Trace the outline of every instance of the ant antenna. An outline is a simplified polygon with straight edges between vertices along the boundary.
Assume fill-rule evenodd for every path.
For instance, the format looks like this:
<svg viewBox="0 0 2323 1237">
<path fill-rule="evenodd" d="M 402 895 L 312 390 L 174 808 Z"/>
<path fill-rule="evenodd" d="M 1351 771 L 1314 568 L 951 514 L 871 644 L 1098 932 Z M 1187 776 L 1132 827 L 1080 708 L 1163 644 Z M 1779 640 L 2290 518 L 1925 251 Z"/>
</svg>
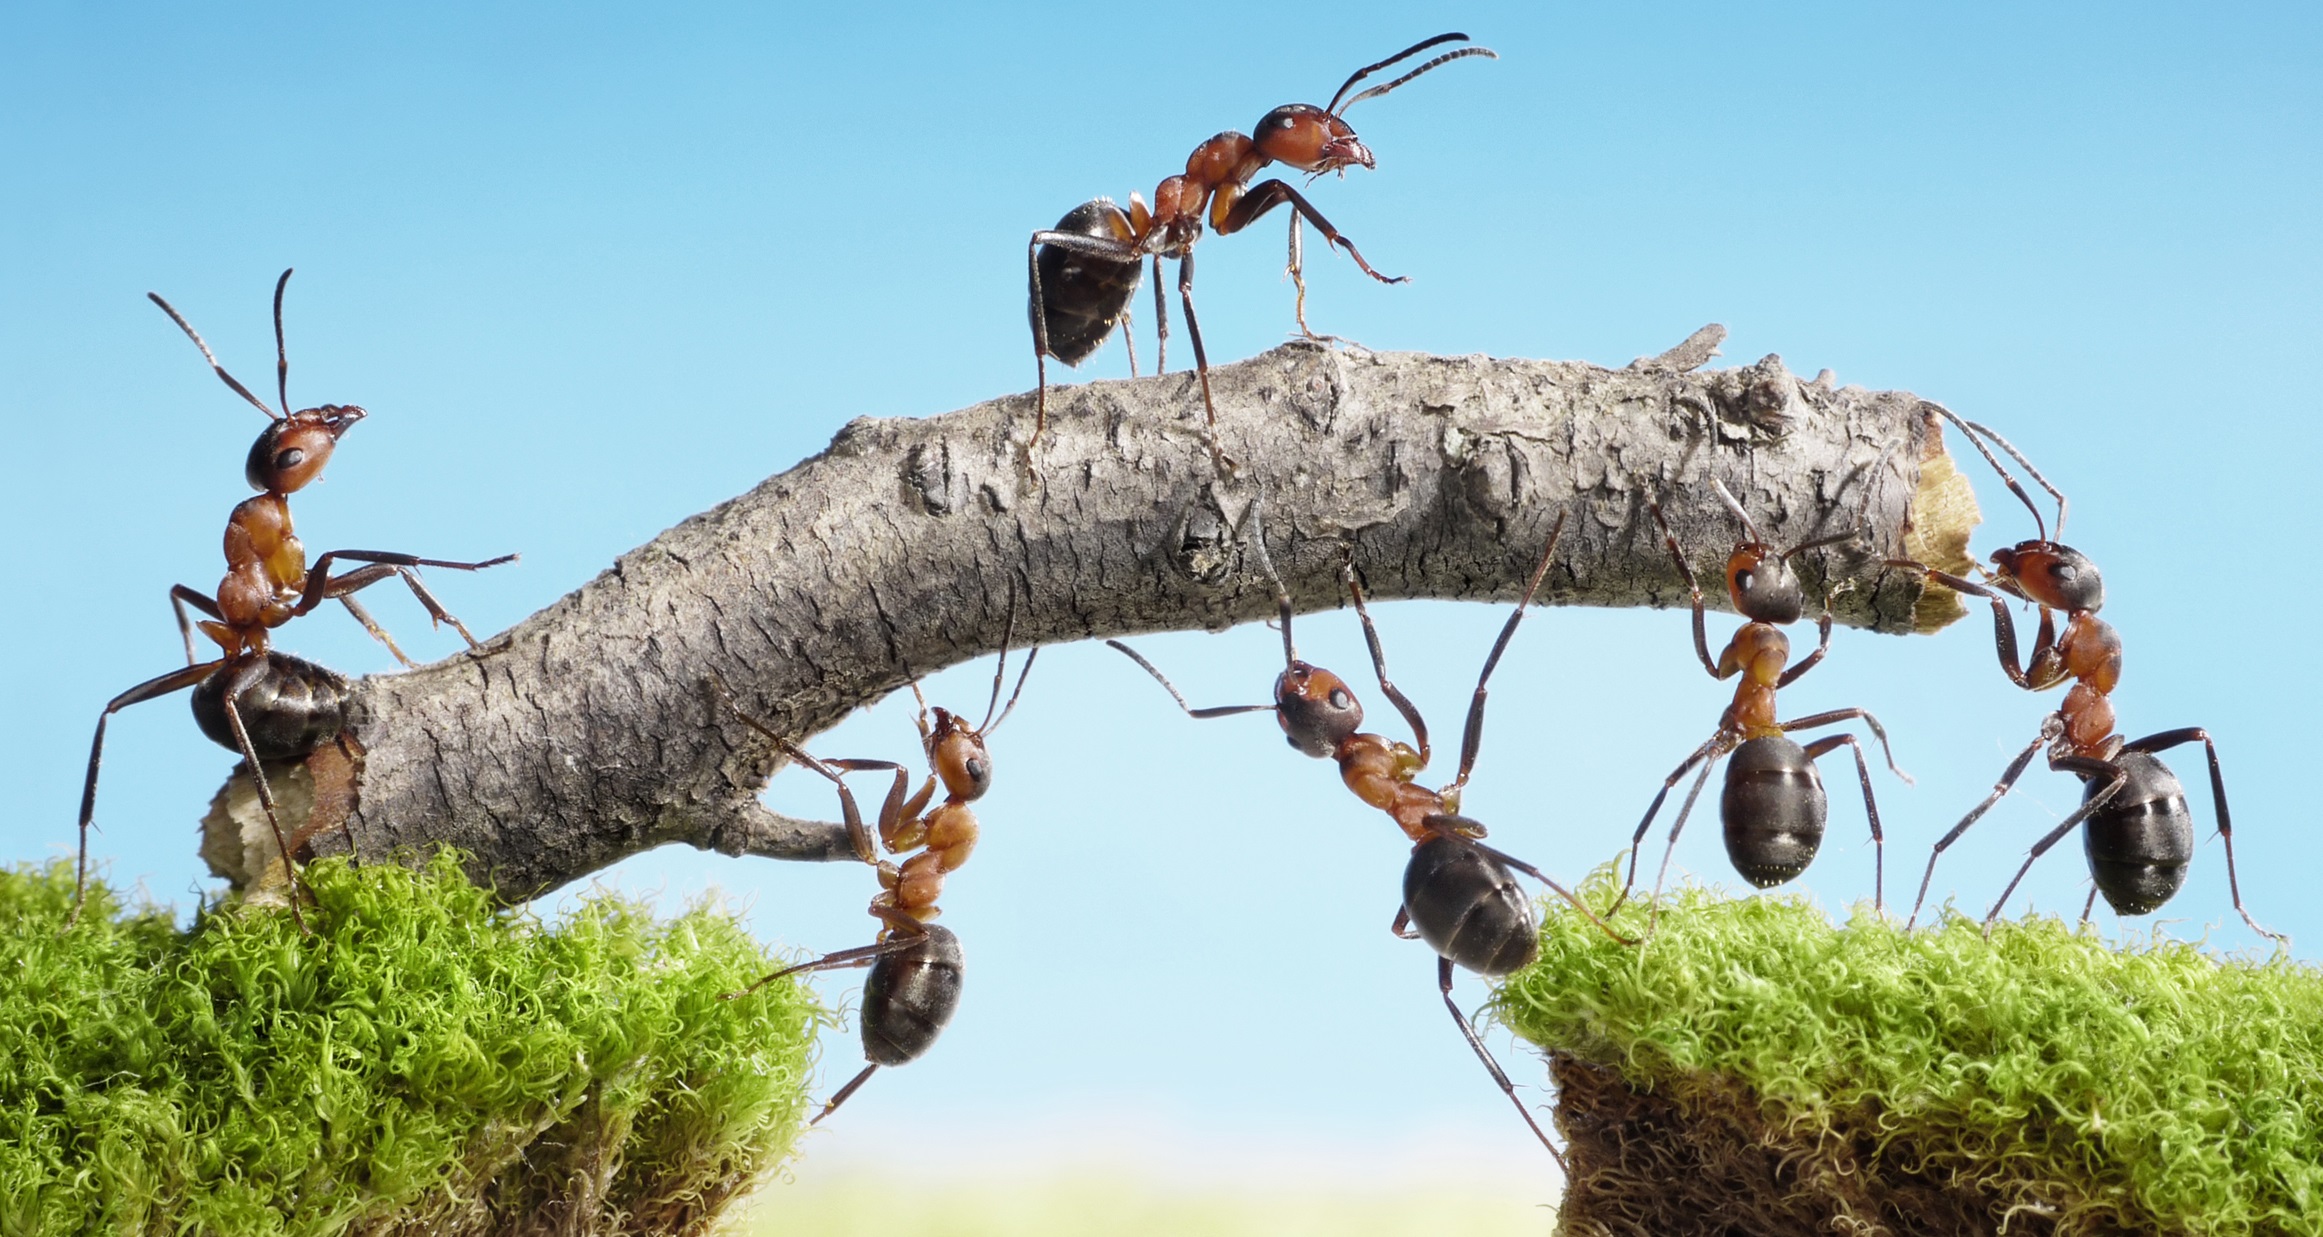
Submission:
<svg viewBox="0 0 2323 1237">
<path fill-rule="evenodd" d="M 2038 471 L 2025 456 L 2006 439 L 1982 423 L 1968 422 L 1970 426 L 2000 446 L 2025 469 L 2035 482 L 2056 499 L 2058 506 L 2058 523 L 2055 535 L 2061 540 L 2066 520 L 2067 504 L 2065 496 Z"/>
<path fill-rule="evenodd" d="M 1983 428 L 1960 417 L 1943 406 L 1932 401 L 1922 401 L 1923 407 L 1933 410 L 1954 424 L 1995 470 L 2007 486 L 2029 510 L 2035 520 L 2040 541 L 2049 540 L 2043 517 L 2029 495 L 1978 435 L 1977 430 Z M 2064 497 L 2044 480 L 2039 481 L 2059 500 L 2061 532 Z M 1991 435 L 2023 464 L 2023 457 L 1996 434 Z M 2032 467 L 2025 462 L 2028 471 Z"/>
<path fill-rule="evenodd" d="M 1764 546 L 1764 540 L 1745 510 L 1719 479 L 1712 477 L 1711 482 L 1717 494 L 1730 511 L 1743 525 L 1752 543 Z"/>
<path fill-rule="evenodd" d="M 1357 102 L 1386 93 L 1445 62 L 1467 56 L 1478 55 L 1497 58 L 1489 49 L 1479 47 L 1463 49 L 1437 57 L 1408 74 L 1382 86 L 1367 90 L 1341 103 L 1341 97 L 1358 82 L 1374 72 L 1399 62 L 1429 48 L 1448 42 L 1466 42 L 1470 37 L 1463 33 L 1451 32 L 1432 37 L 1403 50 L 1390 57 L 1357 70 L 1339 89 L 1324 111 L 1337 116 Z"/>
<path fill-rule="evenodd" d="M 287 394 L 287 356 L 284 332 L 283 309 L 284 294 L 287 283 L 293 272 L 292 268 L 287 268 L 278 279 L 273 301 L 274 323 L 278 349 L 278 396 L 281 408 L 286 416 L 290 410 Z"/>
<path fill-rule="evenodd" d="M 1001 675 L 1008 673 L 1008 645 L 1015 637 L 1015 579 L 1008 583 L 1008 626 L 1001 630 L 1001 658 L 996 666 L 992 666 L 992 701 L 985 706 L 985 724 L 975 727 L 979 737 L 1001 728 L 1015 709 L 1016 698 L 1024 693 L 1024 681 L 1031 677 L 1031 659 L 1041 656 L 1041 651 L 1034 647 L 1024 653 L 1024 666 L 1018 671 L 1016 692 L 1008 692 L 1008 708 L 1003 709 L 997 723 L 992 718 L 992 707 L 1001 702 Z"/>
<path fill-rule="evenodd" d="M 1292 634 L 1293 606 L 1286 587 L 1278 575 L 1265 546 L 1261 516 L 1263 497 L 1254 500 L 1250 512 L 1252 550 L 1263 572 L 1273 585 L 1277 599 L 1287 667 L 1298 662 Z"/>
<path fill-rule="evenodd" d="M 158 294 L 148 291 L 148 297 L 167 314 L 195 344 L 220 378 L 228 387 L 273 420 L 282 420 L 283 416 L 267 405 L 224 369 L 198 333 L 174 307 Z"/>
</svg>

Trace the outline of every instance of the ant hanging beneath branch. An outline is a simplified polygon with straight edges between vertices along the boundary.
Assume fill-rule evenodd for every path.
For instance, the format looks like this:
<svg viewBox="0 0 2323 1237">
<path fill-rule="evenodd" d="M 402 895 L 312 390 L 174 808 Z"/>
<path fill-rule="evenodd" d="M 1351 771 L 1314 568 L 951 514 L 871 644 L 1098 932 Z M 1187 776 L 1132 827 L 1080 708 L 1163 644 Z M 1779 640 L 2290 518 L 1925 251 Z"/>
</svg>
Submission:
<svg viewBox="0 0 2323 1237">
<path fill-rule="evenodd" d="M 292 525 L 288 496 L 319 478 L 343 434 L 367 414 L 357 405 L 326 405 L 290 412 L 270 407 L 227 371 L 184 317 L 159 294 L 147 294 L 194 343 L 223 383 L 270 419 L 245 460 L 245 477 L 260 493 L 233 508 L 223 541 L 228 570 L 213 598 L 180 583 L 170 591 L 189 665 L 135 686 L 112 700 L 101 713 L 91 750 L 81 809 L 75 911 L 85 880 L 87 849 L 107 721 L 120 709 L 194 686 L 195 715 L 207 736 L 242 755 L 249 765 L 262 807 L 295 885 L 296 854 L 281 828 L 272 791 L 260 762 L 305 756 L 343 731 L 349 687 L 345 679 L 323 666 L 270 650 L 270 631 L 332 599 L 340 603 L 405 666 L 412 663 L 352 595 L 389 577 L 402 579 L 437 623 L 450 623 L 473 649 L 478 642 L 427 590 L 413 569 L 425 566 L 474 571 L 515 560 L 514 554 L 477 562 L 460 562 L 365 550 L 329 550 L 309 566 Z M 278 351 L 278 400 L 289 410 L 283 298 L 292 270 L 284 270 L 274 290 L 273 309 Z M 195 652 L 195 627 L 221 647 L 222 657 L 202 663 Z M 329 568 L 338 560 L 367 565 L 332 576 Z M 188 606 L 209 617 L 189 621 Z"/>
<path fill-rule="evenodd" d="M 946 876 L 964 864 L 978 840 L 979 828 L 969 805 L 989 790 L 994 770 L 985 742 L 1012 714 L 1039 649 L 1029 650 L 1005 708 L 999 704 L 1014 621 L 1013 602 L 984 722 L 973 728 L 942 708 L 929 709 L 915 679 L 911 686 L 920 706 L 918 726 L 930 771 L 920 789 L 907 800 L 909 768 L 891 761 L 864 759 L 820 760 L 738 705 L 723 679 L 712 678 L 713 687 L 736 717 L 772 741 L 786 756 L 830 780 L 838 791 L 844 823 L 858 859 L 876 868 L 881 889 L 868 910 L 882 925 L 874 944 L 839 951 L 774 972 L 723 999 L 737 999 L 786 976 L 869 965 L 859 1023 L 867 1066 L 830 1098 L 809 1124 L 816 1124 L 836 1110 L 882 1066 L 903 1065 L 925 1054 L 958 1008 L 965 962 L 957 936 L 934 921 Z M 844 776 L 845 772 L 889 770 L 895 777 L 876 822 L 877 847 Z M 946 799 L 930 807 L 940 781 Z M 880 847 L 902 862 L 880 858 Z"/>
<path fill-rule="evenodd" d="M 1703 593 L 1657 502 L 1647 507 L 1691 596 L 1693 641 L 1703 668 L 1715 679 L 1741 678 L 1715 733 L 1666 777 L 1632 838 L 1630 873 L 1615 907 L 1627 899 L 1636 881 L 1644 839 L 1669 792 L 1693 767 L 1702 766 L 1671 829 L 1654 890 L 1654 916 L 1678 838 L 1715 761 L 1730 754 L 1720 808 L 1726 846 L 1735 870 L 1760 889 L 1782 884 L 1803 873 L 1819 849 L 1827 821 L 1828 802 L 1814 762 L 1844 745 L 1854 754 L 1875 852 L 1875 908 L 1884 909 L 1884 840 L 1863 748 L 1852 733 L 1829 736 L 1802 747 L 1788 734 L 1860 718 L 1879 741 L 1890 771 L 1908 784 L 1912 780 L 1895 765 L 1883 727 L 1867 710 L 1848 708 L 1777 722 L 1775 694 L 1821 662 L 1827 652 L 1834 622 L 1827 604 L 1818 623 L 1818 648 L 1795 665 L 1789 665 L 1790 644 L 1781 629 L 1804 615 L 1803 590 L 1790 561 L 1805 551 L 1855 540 L 1860 530 L 1808 540 L 1777 556 L 1724 485 L 1713 477 L 1712 486 L 1747 534 L 1731 551 L 1725 571 L 1731 602 L 1746 620 L 1715 661 L 1708 650 Z"/>
<path fill-rule="evenodd" d="M 2161 908 L 2183 884 L 2194 847 L 2192 816 L 2182 785 L 2158 754 L 2195 741 L 2204 745 L 2233 906 L 2252 931 L 2283 944 L 2288 939 L 2259 925 L 2243 905 L 2235 866 L 2231 819 L 2216 745 L 2204 729 L 2190 726 L 2126 741 L 2117 731 L 2110 695 L 2120 679 L 2124 649 L 2118 631 L 2096 616 L 2105 599 L 2100 571 L 2087 556 L 2051 538 L 2037 504 L 1985 442 L 1998 446 L 2056 501 L 2059 538 L 2067 515 L 2067 499 L 2013 445 L 1989 428 L 1932 403 L 1925 406 L 1954 424 L 2036 519 L 2036 538 L 1993 552 L 1988 586 L 1910 561 L 1890 565 L 1916 570 L 1960 593 L 1987 598 L 1994 612 L 1996 649 L 2003 671 L 2015 685 L 2036 692 L 2073 681 L 2061 705 L 2044 720 L 2039 734 L 2011 761 L 1989 795 L 1935 844 L 1907 928 L 1915 921 L 1941 855 L 2006 794 L 2045 745 L 2050 769 L 2070 773 L 2083 781 L 2083 802 L 2036 842 L 1983 921 L 1989 928 L 2037 858 L 2084 824 L 2084 844 L 2094 886 L 2082 915 L 2086 921 L 2100 892 L 2119 915 L 2142 915 Z M 2033 603 L 2041 612 L 2031 653 L 2020 666 L 2015 630 L 2005 597 Z M 2057 630 L 2055 613 L 2066 616 L 2062 635 Z"/>
<path fill-rule="evenodd" d="M 1489 49 L 1471 46 L 1440 54 L 1394 80 L 1349 96 L 1348 91 L 1371 74 L 1440 44 L 1469 41 L 1465 34 L 1446 32 L 1356 71 L 1324 107 L 1289 103 L 1262 116 L 1252 135 L 1223 131 L 1199 145 L 1186 160 L 1186 171 L 1158 183 L 1151 208 L 1134 192 L 1126 213 L 1105 197 L 1091 200 L 1065 215 L 1054 228 L 1033 233 L 1028 244 L 1029 313 L 1038 374 L 1035 429 L 1025 449 L 1028 460 L 1046 427 L 1046 358 L 1077 367 L 1126 317 L 1141 276 L 1141 262 L 1152 261 L 1157 335 L 1156 374 L 1166 370 L 1167 312 L 1160 265 L 1165 257 L 1179 261 L 1177 286 L 1194 352 L 1211 452 L 1222 472 L 1232 468 L 1216 441 L 1216 419 L 1206 356 L 1192 297 L 1193 248 L 1207 226 L 1221 236 L 1238 232 L 1281 204 L 1291 206 L 1288 270 L 1297 288 L 1297 316 L 1301 333 L 1313 338 L 1305 319 L 1300 233 L 1302 219 L 1348 255 L 1364 273 L 1383 283 L 1402 283 L 1405 277 L 1381 275 L 1294 187 L 1278 178 L 1251 185 L 1256 174 L 1276 162 L 1317 177 L 1353 166 L 1374 169 L 1374 158 L 1342 116 L 1353 104 L 1382 95 L 1446 63 L 1471 56 L 1496 57 Z"/>
<path fill-rule="evenodd" d="M 1618 943 L 1636 944 L 1615 932 L 1567 889 L 1528 863 L 1484 844 L 1485 825 L 1460 813 L 1460 800 L 1480 752 L 1488 682 L 1553 561 L 1566 517 L 1561 512 L 1523 593 L 1483 664 L 1467 716 L 1455 781 L 1435 791 L 1414 783 L 1432 755 L 1425 721 L 1415 705 L 1388 679 L 1383 649 L 1351 560 L 1341 573 L 1356 607 L 1381 690 L 1410 725 L 1417 746 L 1360 731 L 1363 708 L 1338 675 L 1299 659 L 1292 636 L 1293 603 L 1265 551 L 1253 510 L 1252 547 L 1275 592 L 1286 658 L 1272 704 L 1193 708 L 1159 669 L 1119 640 L 1106 642 L 1151 674 L 1189 716 L 1199 721 L 1251 712 L 1273 712 L 1291 747 L 1309 756 L 1336 761 L 1346 786 L 1366 803 L 1387 813 L 1414 843 L 1403 879 L 1403 901 L 1390 928 L 1399 938 L 1424 940 L 1438 955 L 1438 986 L 1445 1006 L 1472 1050 L 1552 1156 L 1564 1161 L 1452 996 L 1455 963 L 1490 979 L 1513 974 L 1538 958 L 1540 926 L 1536 910 L 1514 880 L 1512 869 L 1542 882 Z"/>
</svg>

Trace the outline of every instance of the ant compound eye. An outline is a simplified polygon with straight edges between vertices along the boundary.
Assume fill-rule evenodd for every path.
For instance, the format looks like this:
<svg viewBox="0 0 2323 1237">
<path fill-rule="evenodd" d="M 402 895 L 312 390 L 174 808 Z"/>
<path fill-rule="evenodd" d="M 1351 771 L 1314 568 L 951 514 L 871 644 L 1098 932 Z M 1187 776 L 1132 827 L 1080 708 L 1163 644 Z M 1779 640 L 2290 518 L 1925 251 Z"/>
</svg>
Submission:
<svg viewBox="0 0 2323 1237">
<path fill-rule="evenodd" d="M 296 467 L 306 458 L 306 453 L 301 448 L 292 447 L 284 449 L 277 454 L 274 460 L 274 467 L 278 470 L 286 471 Z"/>
<path fill-rule="evenodd" d="M 1332 708 L 1343 711 L 1352 705 L 1352 696 L 1343 688 L 1334 688 L 1329 695 L 1329 702 Z"/>
<path fill-rule="evenodd" d="M 970 779 L 979 784 L 987 782 L 990 777 L 990 770 L 988 764 L 983 760 L 975 758 L 970 758 L 965 765 L 966 772 Z"/>
</svg>

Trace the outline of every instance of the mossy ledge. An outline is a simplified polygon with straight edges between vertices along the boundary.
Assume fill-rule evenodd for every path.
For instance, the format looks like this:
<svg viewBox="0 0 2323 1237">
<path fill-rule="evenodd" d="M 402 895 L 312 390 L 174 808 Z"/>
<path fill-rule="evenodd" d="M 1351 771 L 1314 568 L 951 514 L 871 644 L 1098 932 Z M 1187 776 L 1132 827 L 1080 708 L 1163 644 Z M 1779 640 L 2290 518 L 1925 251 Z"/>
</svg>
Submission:
<svg viewBox="0 0 2323 1237">
<path fill-rule="evenodd" d="M 1570 911 L 1546 916 L 1543 958 L 1498 990 L 1495 1013 L 1518 1034 L 1549 1051 L 1572 1176 L 1559 1218 L 1564 1234 L 1593 1234 L 2323 1234 L 2323 972 L 2289 960 L 2219 959 L 2183 942 L 2111 944 L 2056 918 L 1998 924 L 1991 936 L 1961 917 L 1908 934 L 1862 907 L 1844 928 L 1796 897 L 1724 898 L 1694 889 L 1665 902 L 1656 934 L 1642 949 L 1616 945 Z M 1614 923 L 1633 936 L 1646 926 L 1644 908 L 1629 906 Z M 1613 899 L 1602 872 L 1583 896 L 1600 907 Z"/>
<path fill-rule="evenodd" d="M 74 881 L 69 863 L 0 872 L 0 927 L 10 965 L 0 969 L 0 1233 L 469 1234 L 695 1234 L 789 1152 L 801 1126 L 813 1030 L 826 1017 L 802 989 L 779 984 L 739 1002 L 718 999 L 776 965 L 731 917 L 701 906 L 664 922 L 619 897 L 598 894 L 554 925 L 495 907 L 448 852 L 419 868 L 320 861 L 306 870 L 316 895 L 303 938 L 280 908 L 209 907 L 183 932 L 164 910 L 121 911 L 112 893 L 96 887 L 79 925 L 67 929 Z"/>
</svg>

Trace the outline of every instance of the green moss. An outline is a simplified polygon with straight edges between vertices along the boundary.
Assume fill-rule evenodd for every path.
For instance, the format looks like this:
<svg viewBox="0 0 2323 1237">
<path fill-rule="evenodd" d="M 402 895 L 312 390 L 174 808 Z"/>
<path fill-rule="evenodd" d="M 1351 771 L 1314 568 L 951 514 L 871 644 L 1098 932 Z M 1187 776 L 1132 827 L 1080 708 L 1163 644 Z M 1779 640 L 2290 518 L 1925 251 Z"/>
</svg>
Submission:
<svg viewBox="0 0 2323 1237">
<path fill-rule="evenodd" d="M 154 1232 L 283 1233 L 523 1231 L 560 1222 L 568 1232 L 692 1232 L 787 1153 L 801 1125 L 812 1033 L 824 1016 L 802 989 L 777 984 L 746 1001 L 717 999 L 777 966 L 730 917 L 699 907 L 665 923 L 615 896 L 598 896 L 554 926 L 494 908 L 447 854 L 422 868 L 313 864 L 307 938 L 278 909 L 212 908 L 183 933 L 160 910 L 123 911 L 99 888 L 79 926 L 67 929 L 73 882 L 69 864 L 0 872 L 0 933 L 10 965 L 0 969 L 0 1233 Z"/>
<path fill-rule="evenodd" d="M 1560 1112 L 1577 1154 L 1568 1214 L 1587 1209 L 1590 1171 L 1620 1172 L 1607 1124 L 1703 1119 L 1764 1150 L 1781 1175 L 1769 1197 L 1800 1189 L 1819 1161 L 1905 1187 L 1897 1196 L 2016 1212 L 2017 1231 L 2323 1234 L 2323 972 L 2282 958 L 2261 962 L 2214 958 L 2193 945 L 2161 942 L 2117 948 L 2054 918 L 1999 924 L 1990 938 L 1963 918 L 1908 934 L 1862 910 L 1842 929 L 1798 898 L 1732 899 L 1690 890 L 1665 905 L 1658 931 L 1643 949 L 1617 946 L 1569 911 L 1547 916 L 1543 958 L 1499 990 L 1496 1012 L 1519 1034 L 1550 1050 L 1562 1076 L 1584 1084 L 1593 1072 L 1653 1098 L 1665 1114 Z M 1715 1175 L 1722 1154 L 1663 1154 L 1664 1162 Z M 1625 908 L 1617 925 L 1633 934 L 1645 927 L 1643 908 Z M 1916 1232 L 1906 1207 L 1879 1222 Z M 1596 906 L 1612 901 L 1601 878 L 1586 896 Z"/>
</svg>

